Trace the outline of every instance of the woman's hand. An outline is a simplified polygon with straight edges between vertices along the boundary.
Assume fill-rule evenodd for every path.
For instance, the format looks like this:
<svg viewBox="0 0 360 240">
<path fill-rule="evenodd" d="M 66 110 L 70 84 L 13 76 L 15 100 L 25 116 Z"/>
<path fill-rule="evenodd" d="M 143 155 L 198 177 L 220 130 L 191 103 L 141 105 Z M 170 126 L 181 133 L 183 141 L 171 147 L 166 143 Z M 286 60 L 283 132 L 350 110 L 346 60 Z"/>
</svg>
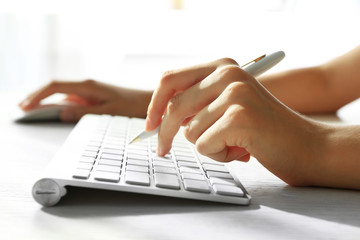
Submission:
<svg viewBox="0 0 360 240">
<path fill-rule="evenodd" d="M 40 105 L 41 100 L 55 93 L 63 93 L 68 95 L 65 100 L 72 103 L 61 112 L 61 120 L 65 122 L 76 122 L 86 113 L 119 115 L 124 115 L 132 117 L 145 117 L 148 104 L 151 98 L 152 92 L 123 88 L 110 85 L 92 80 L 88 80 L 80 82 L 71 82 L 53 81 L 30 95 L 18 105 L 25 111 L 27 111 L 35 108 Z"/>
<path fill-rule="evenodd" d="M 250 154 L 276 175 L 288 183 L 294 185 L 306 185 L 310 184 L 309 176 L 324 148 L 324 135 L 319 133 L 328 131 L 326 126 L 314 122 L 299 115 L 284 105 L 274 97 L 255 79 L 239 67 L 233 59 L 221 59 L 210 63 L 165 73 L 159 85 L 154 94 L 148 109 L 148 116 L 146 122 L 146 130 L 152 130 L 160 124 L 158 154 L 163 155 L 169 151 L 174 137 L 181 125 L 185 126 L 184 133 L 187 139 L 196 145 L 197 150 L 202 154 L 219 161 L 226 162 L 234 160 L 249 161 Z"/>
</svg>

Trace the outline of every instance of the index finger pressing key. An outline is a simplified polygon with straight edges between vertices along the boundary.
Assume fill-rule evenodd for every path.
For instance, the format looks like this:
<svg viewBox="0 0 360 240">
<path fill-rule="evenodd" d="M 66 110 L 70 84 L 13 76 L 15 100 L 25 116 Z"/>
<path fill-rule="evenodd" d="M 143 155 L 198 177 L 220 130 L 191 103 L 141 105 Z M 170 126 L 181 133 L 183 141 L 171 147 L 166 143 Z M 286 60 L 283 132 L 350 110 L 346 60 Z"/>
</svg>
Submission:
<svg viewBox="0 0 360 240">
<path fill-rule="evenodd" d="M 213 61 L 212 63 L 197 65 L 195 66 L 173 71 L 169 71 L 164 74 L 157 89 L 155 90 L 148 108 L 148 113 L 145 126 L 146 131 L 151 131 L 155 129 L 161 122 L 161 120 L 170 99 L 180 92 L 186 89 L 195 84 L 203 79 L 211 73 L 216 70 L 217 66 Z"/>
</svg>

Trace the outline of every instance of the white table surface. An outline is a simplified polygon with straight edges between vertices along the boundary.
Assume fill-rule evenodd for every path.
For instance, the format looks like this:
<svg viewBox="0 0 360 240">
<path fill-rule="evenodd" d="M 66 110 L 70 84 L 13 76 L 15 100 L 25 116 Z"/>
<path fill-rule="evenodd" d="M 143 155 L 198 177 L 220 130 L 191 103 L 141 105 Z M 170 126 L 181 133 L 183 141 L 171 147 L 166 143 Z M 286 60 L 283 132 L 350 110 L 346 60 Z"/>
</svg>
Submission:
<svg viewBox="0 0 360 240">
<path fill-rule="evenodd" d="M 127 193 L 81 189 L 71 189 L 58 206 L 50 208 L 43 208 L 32 199 L 31 190 L 34 180 L 42 171 L 73 128 L 72 124 L 53 123 L 17 124 L 12 121 L 11 114 L 18 99 L 12 93 L 0 93 L 0 146 L 2 152 L 0 172 L 0 239 L 202 239 L 360 239 L 360 191 L 319 188 L 291 188 L 265 169 L 254 159 L 247 163 L 233 163 L 232 167 L 236 168 L 242 182 L 253 198 L 250 206 L 238 206 Z M 345 119 L 352 114 L 344 114 Z M 350 108 L 349 113 L 354 109 Z"/>
</svg>

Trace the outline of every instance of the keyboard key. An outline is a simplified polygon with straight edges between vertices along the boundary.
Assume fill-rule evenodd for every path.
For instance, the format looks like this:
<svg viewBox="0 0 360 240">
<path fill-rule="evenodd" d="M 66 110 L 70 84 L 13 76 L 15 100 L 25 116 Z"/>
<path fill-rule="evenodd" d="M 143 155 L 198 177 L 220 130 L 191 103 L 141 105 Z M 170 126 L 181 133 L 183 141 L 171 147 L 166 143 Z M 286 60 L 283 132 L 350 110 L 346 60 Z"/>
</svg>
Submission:
<svg viewBox="0 0 360 240">
<path fill-rule="evenodd" d="M 102 142 L 100 141 L 90 141 L 88 144 L 88 146 L 100 147 Z"/>
<path fill-rule="evenodd" d="M 83 162 L 79 162 L 77 166 L 77 169 L 84 169 L 91 170 L 93 166 L 93 164 L 91 163 Z"/>
<path fill-rule="evenodd" d="M 156 187 L 174 189 L 180 189 L 180 186 L 179 181 L 177 176 L 172 174 L 156 173 L 154 174 L 155 180 L 155 185 Z"/>
<path fill-rule="evenodd" d="M 141 146 L 134 144 L 130 144 L 132 145 L 128 145 L 128 150 L 147 150 L 147 147 L 145 146 Z"/>
<path fill-rule="evenodd" d="M 179 161 L 195 162 L 197 162 L 196 158 L 195 157 L 185 156 L 176 156 L 176 160 Z"/>
<path fill-rule="evenodd" d="M 151 149 L 151 152 L 153 156 L 158 156 L 157 153 L 157 149 L 156 151 L 157 147 L 155 147 Z M 164 157 L 168 159 L 171 159 L 172 157 L 170 153 L 167 154 L 163 156 L 160 157 Z"/>
<path fill-rule="evenodd" d="M 167 162 L 154 160 L 153 163 L 154 166 L 160 166 L 174 168 L 175 166 L 176 165 L 172 162 Z"/>
<path fill-rule="evenodd" d="M 182 178 L 185 179 L 201 180 L 205 180 L 205 178 L 202 174 L 186 173 L 181 173 Z"/>
<path fill-rule="evenodd" d="M 113 145 L 124 146 L 126 144 L 125 140 L 109 140 L 105 139 L 103 142 L 105 143 L 103 144 L 109 144 Z"/>
<path fill-rule="evenodd" d="M 96 171 L 94 174 L 95 181 L 96 180 L 103 181 L 114 182 L 118 182 L 120 179 L 120 173 L 110 172 L 100 171 Z"/>
<path fill-rule="evenodd" d="M 201 172 L 200 168 L 195 168 L 185 167 L 181 167 L 179 168 L 181 173 L 189 173 L 198 174 L 202 174 L 202 170 Z"/>
<path fill-rule="evenodd" d="M 85 162 L 89 163 L 94 164 L 95 160 L 95 159 L 96 158 L 92 157 L 81 156 L 79 160 L 79 162 Z"/>
<path fill-rule="evenodd" d="M 128 158 L 140 160 L 147 160 L 149 159 L 148 155 L 142 155 L 138 154 L 128 153 Z"/>
<path fill-rule="evenodd" d="M 187 140 L 180 135 L 179 135 L 177 136 L 176 136 L 173 142 L 173 148 L 174 150 L 179 149 L 184 149 L 188 151 L 189 149 L 189 142 L 187 142 Z M 176 138 L 179 137 L 181 138 Z"/>
<path fill-rule="evenodd" d="M 217 172 L 211 171 L 207 171 L 206 173 L 209 178 L 211 177 L 215 177 L 229 179 L 233 179 L 233 178 L 229 173 Z"/>
<path fill-rule="evenodd" d="M 121 161 L 123 160 L 123 156 L 121 155 L 117 155 L 105 153 L 102 153 L 101 155 L 101 159 L 108 159 Z"/>
<path fill-rule="evenodd" d="M 85 151 L 96 152 L 100 151 L 99 150 L 99 147 L 95 146 L 97 147 L 93 146 L 87 146 L 85 149 Z"/>
<path fill-rule="evenodd" d="M 202 157 L 199 159 L 202 164 L 209 163 L 207 164 L 218 165 L 223 165 L 225 164 L 218 161 L 216 161 L 212 159 L 206 157 Z"/>
<path fill-rule="evenodd" d="M 128 149 L 132 149 L 136 147 L 138 148 L 136 149 L 140 149 L 147 150 L 148 148 L 148 142 L 146 141 L 142 141 L 140 142 L 136 142 L 130 145 L 131 147 Z M 134 134 L 129 134 L 132 135 Z M 131 137 L 130 139 L 132 139 Z"/>
<path fill-rule="evenodd" d="M 148 186 L 150 185 L 150 181 L 149 174 L 147 173 L 131 171 L 127 171 L 125 175 L 125 182 L 129 184 L 141 185 Z"/>
<path fill-rule="evenodd" d="M 99 164 L 104 165 L 118 166 L 121 167 L 122 163 L 121 161 L 106 159 L 100 159 L 99 162 Z"/>
<path fill-rule="evenodd" d="M 104 165 L 100 164 L 101 165 L 97 165 L 96 170 L 98 171 L 102 171 L 113 172 L 120 173 L 121 169 L 121 167 L 117 166 Z"/>
<path fill-rule="evenodd" d="M 244 194 L 242 190 L 238 187 L 231 186 L 227 185 L 218 184 L 214 184 L 213 187 L 216 193 L 221 195 L 232 196 L 236 196 L 240 197 L 244 196 Z"/>
<path fill-rule="evenodd" d="M 184 186 L 186 190 L 190 191 L 206 193 L 210 193 L 211 192 L 210 188 L 207 183 L 206 181 L 197 180 L 189 179 L 184 179 Z"/>
<path fill-rule="evenodd" d="M 157 156 L 153 156 L 153 160 L 163 161 L 168 162 L 173 162 L 171 158 L 172 157 L 167 157 Z"/>
<path fill-rule="evenodd" d="M 173 148 L 174 152 L 183 151 L 187 152 L 191 152 L 191 149 L 190 149 L 188 144 L 184 145 L 179 145 L 179 143 L 177 143 L 173 142 L 172 150 Z"/>
<path fill-rule="evenodd" d="M 181 166 L 186 167 L 199 168 L 199 165 L 195 162 L 177 161 L 179 162 L 177 162 L 179 167 L 183 167 Z"/>
<path fill-rule="evenodd" d="M 104 139 L 105 142 L 120 142 L 124 143 L 126 139 L 125 136 L 108 135 L 107 135 Z"/>
<path fill-rule="evenodd" d="M 128 155 L 131 154 L 139 155 L 148 156 L 148 152 L 147 150 L 137 149 L 128 149 Z"/>
<path fill-rule="evenodd" d="M 175 175 L 177 174 L 177 170 L 175 168 L 171 167 L 158 166 L 154 166 L 154 172 L 156 173 L 160 173 L 175 174 Z"/>
<path fill-rule="evenodd" d="M 179 151 L 175 151 L 175 156 L 183 156 L 192 157 L 195 155 L 191 152 Z"/>
<path fill-rule="evenodd" d="M 220 178 L 216 177 L 210 177 L 209 179 L 211 184 L 213 185 L 215 184 L 219 184 L 228 185 L 237 186 L 235 181 L 231 179 Z"/>
<path fill-rule="evenodd" d="M 105 150 L 105 148 L 108 149 L 122 150 L 124 149 L 124 145 L 112 144 L 104 143 L 103 145 Z"/>
<path fill-rule="evenodd" d="M 124 150 L 122 149 L 118 149 L 104 148 L 103 151 L 103 155 L 104 153 L 109 154 L 122 155 L 124 154 Z"/>
<path fill-rule="evenodd" d="M 128 171 L 134 171 L 147 173 L 149 172 L 149 168 L 146 166 L 129 165 L 128 165 L 126 167 L 127 172 Z"/>
<path fill-rule="evenodd" d="M 223 165 L 219 165 L 207 164 L 203 164 L 203 166 L 204 170 L 208 171 L 212 171 L 221 172 L 227 173 L 229 172 L 227 168 Z"/>
<path fill-rule="evenodd" d="M 73 177 L 75 178 L 84 179 L 88 179 L 90 174 L 90 170 L 86 169 L 76 169 L 74 173 L 73 172 Z"/>
<path fill-rule="evenodd" d="M 134 165 L 141 166 L 145 166 L 145 167 L 149 166 L 149 162 L 147 161 L 140 160 L 134 159 L 128 159 L 127 162 L 128 165 Z"/>
<path fill-rule="evenodd" d="M 97 154 L 97 152 L 85 151 L 84 151 L 82 155 L 83 156 L 92 157 L 96 158 Z"/>
</svg>

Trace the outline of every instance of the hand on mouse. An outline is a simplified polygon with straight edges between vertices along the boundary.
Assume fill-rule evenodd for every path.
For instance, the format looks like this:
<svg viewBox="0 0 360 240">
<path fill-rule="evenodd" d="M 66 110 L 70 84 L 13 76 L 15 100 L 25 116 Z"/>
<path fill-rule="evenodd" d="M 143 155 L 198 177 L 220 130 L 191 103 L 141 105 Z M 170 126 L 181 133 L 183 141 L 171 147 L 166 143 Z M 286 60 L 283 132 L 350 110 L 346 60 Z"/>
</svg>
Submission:
<svg viewBox="0 0 360 240">
<path fill-rule="evenodd" d="M 146 130 L 152 130 L 160 124 L 158 154 L 163 155 L 170 150 L 173 138 L 182 124 L 185 126 L 184 133 L 187 139 L 192 142 L 200 153 L 216 160 L 226 162 L 233 160 L 248 161 L 251 155 L 272 172 L 286 182 L 293 185 L 310 185 L 309 175 L 316 165 L 316 161 L 322 153 L 326 135 L 317 134 L 327 132 L 327 126 L 312 121 L 294 112 L 279 101 L 260 84 L 257 80 L 237 66 L 236 61 L 229 59 L 221 59 L 210 63 L 183 69 L 166 72 L 154 94 L 148 109 L 148 116 L 146 122 Z"/>
<path fill-rule="evenodd" d="M 64 109 L 61 113 L 60 117 L 63 122 L 77 122 L 85 113 L 120 115 L 124 115 L 134 117 L 146 117 L 146 109 L 151 97 L 152 92 L 123 88 L 91 80 L 84 80 L 86 81 L 76 82 L 53 81 L 31 94 L 18 105 L 25 111 L 33 109 L 40 105 L 41 100 L 55 93 L 62 93 L 67 94 L 66 101 L 73 103 Z"/>
</svg>

